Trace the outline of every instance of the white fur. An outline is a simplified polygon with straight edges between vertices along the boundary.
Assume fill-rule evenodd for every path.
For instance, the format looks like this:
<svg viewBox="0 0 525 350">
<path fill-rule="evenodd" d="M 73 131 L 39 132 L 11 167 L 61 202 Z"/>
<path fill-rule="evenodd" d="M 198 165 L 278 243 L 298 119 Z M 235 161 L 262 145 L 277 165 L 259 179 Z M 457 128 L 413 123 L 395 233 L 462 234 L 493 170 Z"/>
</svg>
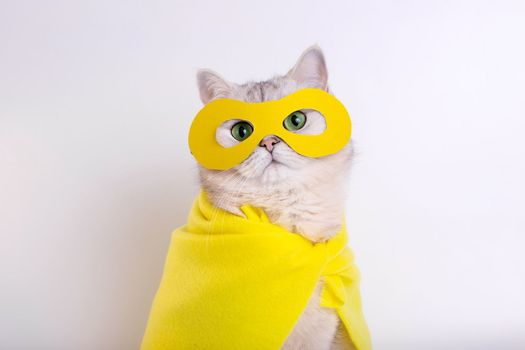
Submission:
<svg viewBox="0 0 525 350">
<path fill-rule="evenodd" d="M 352 154 L 351 143 L 335 154 L 319 158 L 301 157 L 284 142 L 275 144 L 271 153 L 264 147 L 257 147 L 243 163 L 229 170 L 217 171 L 199 168 L 201 184 L 214 205 L 237 215 L 243 215 L 238 208 L 245 203 L 264 209 L 272 222 L 301 235 L 314 242 L 326 241 L 334 235 L 340 227 L 344 208 L 345 190 Z M 326 66 L 322 52 L 319 47 L 315 46 L 306 50 L 299 59 L 296 65 L 284 76 L 278 76 L 263 82 L 251 82 L 241 85 L 228 82 L 212 71 L 206 70 L 199 71 L 197 78 L 201 98 L 205 104 L 216 98 L 227 97 L 249 102 L 258 102 L 279 99 L 301 88 L 314 87 L 328 91 Z M 334 310 L 319 306 L 319 294 L 323 284 L 321 280 L 301 318 L 288 338 L 283 349 L 351 349 L 350 342 L 339 329 L 339 319 Z M 319 134 L 327 127 L 324 118 L 317 111 L 303 110 L 307 117 L 307 125 L 297 133 L 312 134 Z M 231 136 L 230 129 L 236 121 L 227 121 L 216 132 L 217 141 L 226 148 L 239 143 Z"/>
</svg>

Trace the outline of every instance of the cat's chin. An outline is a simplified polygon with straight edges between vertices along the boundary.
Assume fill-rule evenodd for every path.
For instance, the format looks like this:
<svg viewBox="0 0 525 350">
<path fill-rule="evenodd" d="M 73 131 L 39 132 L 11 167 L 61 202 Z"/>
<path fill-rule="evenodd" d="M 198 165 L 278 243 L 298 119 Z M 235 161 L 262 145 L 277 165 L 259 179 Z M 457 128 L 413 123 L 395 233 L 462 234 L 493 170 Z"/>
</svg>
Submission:
<svg viewBox="0 0 525 350">
<path fill-rule="evenodd" d="M 290 168 L 285 164 L 276 160 L 272 160 L 265 168 L 262 173 L 259 180 L 263 183 L 270 184 L 280 182 L 287 179 L 290 175 Z"/>
<path fill-rule="evenodd" d="M 282 172 L 283 170 L 283 168 L 287 168 L 287 166 L 285 164 L 278 161 L 274 159 L 266 166 L 263 172 L 263 175 L 269 172 Z"/>
<path fill-rule="evenodd" d="M 266 159 L 263 161 L 259 160 L 257 166 L 258 167 L 245 168 L 241 168 L 237 169 L 237 173 L 245 179 L 250 180 L 254 183 L 265 184 L 281 181 L 283 177 L 287 175 L 287 169 L 288 167 L 284 164 L 274 159 Z"/>
</svg>

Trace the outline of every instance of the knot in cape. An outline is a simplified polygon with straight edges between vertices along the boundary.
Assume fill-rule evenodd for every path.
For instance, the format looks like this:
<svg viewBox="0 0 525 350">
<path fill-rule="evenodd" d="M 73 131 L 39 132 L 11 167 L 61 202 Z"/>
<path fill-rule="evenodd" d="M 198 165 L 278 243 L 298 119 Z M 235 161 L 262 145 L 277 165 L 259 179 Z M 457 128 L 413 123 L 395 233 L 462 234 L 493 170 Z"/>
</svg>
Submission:
<svg viewBox="0 0 525 350">
<path fill-rule="evenodd" d="M 358 286 L 359 274 L 353 262 L 353 256 L 347 245 L 347 234 L 344 227 L 331 239 L 324 243 L 312 243 L 301 236 L 271 223 L 263 211 L 248 205 L 241 207 L 244 218 L 213 207 L 202 191 L 194 203 L 186 225 L 174 231 L 167 256 L 161 283 L 153 303 L 142 344 L 141 350 L 201 349 L 254 350 L 276 350 L 280 349 L 304 310 L 318 282 L 323 281 L 321 306 L 335 309 L 357 349 L 362 350 L 371 350 L 369 334 L 362 312 Z"/>
</svg>

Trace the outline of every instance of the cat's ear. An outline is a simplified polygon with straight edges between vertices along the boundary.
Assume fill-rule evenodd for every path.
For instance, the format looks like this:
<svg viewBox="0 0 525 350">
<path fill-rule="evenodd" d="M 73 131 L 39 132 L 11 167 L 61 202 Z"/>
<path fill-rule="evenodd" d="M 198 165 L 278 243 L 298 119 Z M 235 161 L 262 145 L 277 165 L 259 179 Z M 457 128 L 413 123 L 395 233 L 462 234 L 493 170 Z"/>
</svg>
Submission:
<svg viewBox="0 0 525 350">
<path fill-rule="evenodd" d="M 328 90 L 328 74 L 323 53 L 320 47 L 316 45 L 314 45 L 305 50 L 300 57 L 295 65 L 286 75 L 295 80 L 300 85 L 304 87 L 310 87 Z"/>
<path fill-rule="evenodd" d="M 231 96 L 233 89 L 233 85 L 224 79 L 216 73 L 210 70 L 206 69 L 200 69 L 197 73 L 197 83 L 200 95 L 201 101 L 205 104 L 215 99 L 220 98 L 226 98 Z"/>
</svg>

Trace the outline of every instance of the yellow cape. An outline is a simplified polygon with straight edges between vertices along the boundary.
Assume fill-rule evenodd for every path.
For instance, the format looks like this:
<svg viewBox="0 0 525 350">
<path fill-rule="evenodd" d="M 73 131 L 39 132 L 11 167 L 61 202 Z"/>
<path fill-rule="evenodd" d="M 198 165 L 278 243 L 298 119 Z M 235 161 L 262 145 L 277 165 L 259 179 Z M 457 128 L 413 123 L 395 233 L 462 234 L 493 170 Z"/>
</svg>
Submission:
<svg viewBox="0 0 525 350">
<path fill-rule="evenodd" d="M 351 252 L 347 246 L 347 236 L 345 228 L 326 243 L 313 244 L 299 235 L 271 223 L 263 211 L 247 205 L 241 208 L 246 218 L 239 217 L 212 206 L 202 192 L 194 203 L 186 225 L 174 231 L 168 253 L 160 286 L 153 303 L 142 344 L 141 350 L 217 349 L 222 350 L 279 350 L 304 310 L 319 280 L 325 281 L 320 302 L 322 306 L 336 309 L 352 340 L 358 350 L 370 350 L 371 345 L 367 327 L 362 312 L 358 285 L 359 277 Z"/>
</svg>

